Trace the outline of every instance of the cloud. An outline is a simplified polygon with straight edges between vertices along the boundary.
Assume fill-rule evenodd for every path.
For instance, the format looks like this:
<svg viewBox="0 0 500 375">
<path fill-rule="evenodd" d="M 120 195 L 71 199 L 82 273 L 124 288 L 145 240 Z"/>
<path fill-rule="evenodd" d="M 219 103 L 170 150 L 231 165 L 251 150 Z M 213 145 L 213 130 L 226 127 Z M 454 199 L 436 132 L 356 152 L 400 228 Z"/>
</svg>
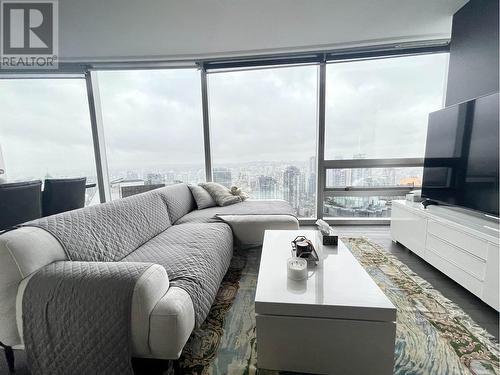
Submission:
<svg viewBox="0 0 500 375">
<path fill-rule="evenodd" d="M 100 72 L 99 76 L 106 144 L 111 169 L 128 168 L 128 169 L 150 167 L 156 168 L 161 165 L 190 164 L 203 164 L 203 138 L 200 79 L 199 74 L 196 70 L 181 70 L 155 71 L 112 72 Z"/>
<path fill-rule="evenodd" d="M 447 58 L 445 54 L 439 54 L 332 64 L 327 67 L 326 147 L 325 158 L 350 158 L 357 153 L 361 153 L 370 158 L 423 157 L 427 130 L 427 118 L 429 113 L 442 107 Z"/>
<path fill-rule="evenodd" d="M 63 176 L 88 175 L 95 175 L 95 167 L 87 99 L 84 80 L 53 80 L 37 79 L 33 80 L 23 79 L 8 80 L 4 79 L 0 81 L 0 110 L 2 114 L 2 120 L 0 124 L 0 142 L 2 146 L 6 164 L 7 173 L 10 178 L 42 178 L 47 172 Z"/>
<path fill-rule="evenodd" d="M 316 90 L 317 67 L 313 66 L 284 68 L 213 74 L 209 76 L 210 111 L 212 142 L 212 151 L 214 163 L 260 160 L 304 160 L 315 154 L 316 134 Z"/>
<path fill-rule="evenodd" d="M 349 158 L 359 152 L 371 157 L 422 157 L 425 143 L 427 114 L 441 107 L 447 58 L 444 54 L 329 64 L 327 68 L 326 158 Z M 209 74 L 209 87 L 211 142 L 214 165 L 232 162 L 306 160 L 316 152 L 317 94 L 317 66 L 302 66 L 269 69 L 215 73 Z M 199 70 L 183 70 L 105 71 L 98 73 L 102 103 L 105 138 L 110 169 L 157 169 L 163 167 L 188 164 L 202 165 L 204 156 L 200 80 Z M 48 171 L 54 174 L 95 173 L 90 124 L 84 80 L 80 79 L 62 80 L 0 80 L 0 109 L 2 116 L 0 135 L 8 170 L 17 175 L 41 176 Z"/>
</svg>

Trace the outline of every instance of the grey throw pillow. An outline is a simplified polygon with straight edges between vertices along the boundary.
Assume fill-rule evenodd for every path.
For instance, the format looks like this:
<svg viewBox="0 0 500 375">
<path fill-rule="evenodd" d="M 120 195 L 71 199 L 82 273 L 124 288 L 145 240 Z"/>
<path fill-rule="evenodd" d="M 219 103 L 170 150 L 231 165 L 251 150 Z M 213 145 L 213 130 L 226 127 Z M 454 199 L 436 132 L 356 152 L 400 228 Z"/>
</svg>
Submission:
<svg viewBox="0 0 500 375">
<path fill-rule="evenodd" d="M 189 189 L 190 189 L 196 203 L 198 210 L 202 209 L 216 206 L 216 202 L 215 201 L 207 190 L 200 186 L 192 185 L 188 185 Z"/>
<path fill-rule="evenodd" d="M 241 202 L 241 198 L 238 196 L 232 195 L 229 189 L 224 186 L 214 182 L 208 182 L 198 184 L 205 189 L 209 193 L 215 201 L 218 206 L 226 206 L 240 202 Z"/>
</svg>

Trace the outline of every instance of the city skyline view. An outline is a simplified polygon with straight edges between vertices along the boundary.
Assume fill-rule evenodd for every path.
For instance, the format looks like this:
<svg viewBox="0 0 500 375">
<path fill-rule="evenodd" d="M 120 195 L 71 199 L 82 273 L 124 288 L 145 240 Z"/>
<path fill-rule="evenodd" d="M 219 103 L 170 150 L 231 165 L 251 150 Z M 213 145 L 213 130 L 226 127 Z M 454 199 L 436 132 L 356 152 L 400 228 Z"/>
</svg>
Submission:
<svg viewBox="0 0 500 375">
<path fill-rule="evenodd" d="M 314 217 L 316 213 L 316 163 L 315 156 L 311 156 L 307 161 L 258 161 L 235 164 L 223 164 L 213 169 L 213 180 L 229 188 L 234 184 L 250 195 L 250 199 L 282 199 L 290 203 L 299 217 Z M 326 186 L 343 187 L 400 187 L 417 188 L 421 185 L 422 167 L 412 168 L 368 168 L 327 170 Z M 136 193 L 141 192 L 150 185 L 157 187 L 183 182 L 193 184 L 205 181 L 205 168 L 201 165 L 168 167 L 151 170 L 110 171 L 110 179 L 112 183 L 112 199 L 122 198 L 124 188 L 135 186 Z M 390 200 L 403 197 L 326 197 L 323 211 L 326 217 L 344 216 L 359 217 L 359 216 L 386 217 L 390 214 Z M 359 159 L 363 155 L 354 155 Z"/>
</svg>

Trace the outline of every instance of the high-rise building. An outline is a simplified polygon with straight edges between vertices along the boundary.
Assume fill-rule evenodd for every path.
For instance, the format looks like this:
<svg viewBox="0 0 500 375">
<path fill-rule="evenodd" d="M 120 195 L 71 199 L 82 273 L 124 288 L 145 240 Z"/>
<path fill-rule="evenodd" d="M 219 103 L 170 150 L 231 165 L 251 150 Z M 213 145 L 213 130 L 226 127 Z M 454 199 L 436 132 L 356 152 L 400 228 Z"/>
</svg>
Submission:
<svg viewBox="0 0 500 375">
<path fill-rule="evenodd" d="M 165 180 L 164 176 L 162 174 L 156 173 L 149 173 L 146 175 L 146 179 L 145 184 L 148 185 L 164 184 Z"/>
<path fill-rule="evenodd" d="M 316 171 L 316 166 L 317 168 L 316 161 L 316 156 L 311 156 L 308 161 L 308 169 L 307 173 L 309 174 L 317 172 Z"/>
<path fill-rule="evenodd" d="M 251 192 L 255 190 L 255 185 L 254 181 L 257 177 L 248 173 L 245 169 L 241 169 L 239 172 L 238 177 L 234 184 L 235 185 L 239 187 L 243 190 L 249 192 Z"/>
<path fill-rule="evenodd" d="M 213 171 L 213 181 L 218 183 L 229 188 L 231 187 L 232 183 L 232 174 L 230 169 L 226 168 L 214 168 Z"/>
<path fill-rule="evenodd" d="M 351 176 L 352 174 L 350 169 L 329 169 L 326 173 L 326 185 L 329 187 L 340 187 L 351 186 Z"/>
<path fill-rule="evenodd" d="M 352 170 L 351 175 L 351 185 L 354 186 L 363 186 L 366 182 L 367 175 L 367 171 L 366 168 L 356 168 Z"/>
<path fill-rule="evenodd" d="M 308 200 L 315 196 L 316 192 L 316 174 L 315 172 L 311 172 L 308 177 L 307 184 L 307 198 Z"/>
<path fill-rule="evenodd" d="M 168 185 L 170 185 L 174 183 L 175 177 L 175 173 L 173 171 L 169 171 L 165 173 L 165 183 Z"/>
<path fill-rule="evenodd" d="M 273 177 L 269 176 L 259 176 L 258 179 L 257 195 L 259 199 L 274 199 L 278 198 L 277 192 L 278 194 L 277 181 Z"/>
<path fill-rule="evenodd" d="M 135 171 L 130 171 L 130 170 L 126 172 L 126 178 L 127 180 L 131 180 L 138 179 L 139 177 L 137 172 Z"/>
<path fill-rule="evenodd" d="M 283 174 L 283 197 L 294 209 L 298 210 L 299 206 L 300 198 L 300 191 L 301 175 L 300 171 L 297 167 L 293 166 L 288 166 L 285 170 Z"/>
<path fill-rule="evenodd" d="M 355 168 L 351 170 L 351 181 L 350 185 L 353 186 L 361 186 L 366 185 L 366 179 L 370 176 L 366 175 L 371 171 L 369 169 L 363 168 Z M 355 154 L 353 155 L 353 159 L 365 159 L 367 154 L 363 154 L 359 153 L 360 154 Z"/>
</svg>

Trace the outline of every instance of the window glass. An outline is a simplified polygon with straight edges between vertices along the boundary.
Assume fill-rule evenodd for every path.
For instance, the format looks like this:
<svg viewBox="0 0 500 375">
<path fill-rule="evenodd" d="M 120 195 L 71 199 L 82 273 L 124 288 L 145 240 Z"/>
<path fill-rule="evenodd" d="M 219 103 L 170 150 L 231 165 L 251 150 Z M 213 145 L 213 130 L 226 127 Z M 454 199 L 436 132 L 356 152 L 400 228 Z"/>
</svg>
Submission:
<svg viewBox="0 0 500 375">
<path fill-rule="evenodd" d="M 233 184 L 240 187 L 255 199 L 286 199 L 301 217 L 315 217 L 316 177 L 316 119 L 317 97 L 317 66 L 293 67 L 213 73 L 209 74 L 210 124 L 213 171 L 213 180 L 229 187 Z"/>
<path fill-rule="evenodd" d="M 429 113 L 441 109 L 443 105 L 443 101 L 448 53 L 422 55 L 332 63 L 327 65 L 325 135 L 325 160 L 354 160 L 358 163 L 364 159 L 424 158 Z M 390 187 L 404 187 L 408 190 L 421 186 L 423 168 L 355 168 L 326 170 L 326 187 L 355 187 L 359 188 Z M 346 196 L 340 193 L 330 192 L 324 203 L 324 217 L 340 216 L 361 217 L 389 217 L 392 199 L 404 199 L 404 189 L 396 194 L 388 190 L 386 196 L 367 196 L 367 192 L 352 196 Z"/>
<path fill-rule="evenodd" d="M 444 86 L 448 54 L 432 54 L 413 56 L 327 64 L 326 101 L 326 134 L 325 159 L 396 158 L 412 158 L 424 156 L 429 113 L 441 109 L 443 104 Z"/>
<path fill-rule="evenodd" d="M 387 195 L 375 196 L 336 196 L 326 197 L 324 203 L 324 218 L 334 218 L 343 217 L 354 218 L 352 217 L 361 218 L 365 217 L 376 218 L 385 218 L 391 216 L 391 204 L 392 200 L 405 199 L 405 195 L 391 194 L 390 191 Z"/>
<path fill-rule="evenodd" d="M 97 179 L 85 80 L 81 79 L 1 79 L 0 84 L 0 110 L 2 117 L 0 124 L 0 144 L 5 162 L 7 181 L 23 181 L 36 179 L 86 177 L 88 183 L 96 183 Z M 86 188 L 86 205 L 99 203 L 98 188 Z"/>
<path fill-rule="evenodd" d="M 205 181 L 203 135 L 200 78 L 199 72 L 194 69 L 173 69 L 169 70 L 147 70 L 105 71 L 97 73 L 102 105 L 105 139 L 112 195 L 113 199 L 127 196 L 178 182 L 195 183 Z"/>
<path fill-rule="evenodd" d="M 399 186 L 406 187 L 421 187 L 422 183 L 422 167 L 407 167 L 403 168 L 356 168 L 328 169 L 326 172 L 326 186 L 329 187 L 395 187 Z"/>
</svg>

